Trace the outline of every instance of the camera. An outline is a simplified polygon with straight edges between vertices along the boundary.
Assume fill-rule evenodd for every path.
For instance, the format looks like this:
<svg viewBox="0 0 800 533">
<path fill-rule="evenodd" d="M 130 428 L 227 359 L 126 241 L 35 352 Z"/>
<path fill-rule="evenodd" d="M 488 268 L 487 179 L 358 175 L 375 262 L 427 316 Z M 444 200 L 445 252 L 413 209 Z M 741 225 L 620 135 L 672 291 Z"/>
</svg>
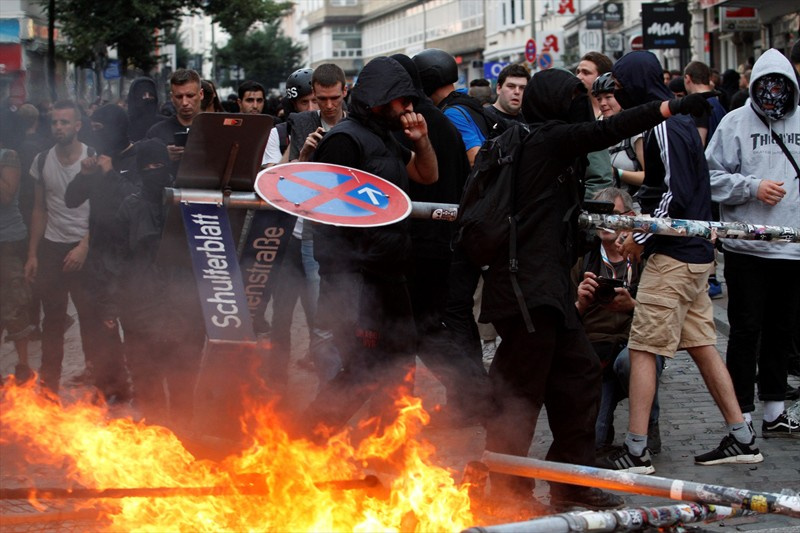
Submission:
<svg viewBox="0 0 800 533">
<path fill-rule="evenodd" d="M 596 281 L 598 285 L 594 292 L 594 298 L 597 303 L 601 305 L 608 305 L 613 301 L 616 295 L 615 288 L 619 287 L 621 288 L 625 286 L 624 282 L 622 280 L 602 277 L 597 277 Z"/>
</svg>

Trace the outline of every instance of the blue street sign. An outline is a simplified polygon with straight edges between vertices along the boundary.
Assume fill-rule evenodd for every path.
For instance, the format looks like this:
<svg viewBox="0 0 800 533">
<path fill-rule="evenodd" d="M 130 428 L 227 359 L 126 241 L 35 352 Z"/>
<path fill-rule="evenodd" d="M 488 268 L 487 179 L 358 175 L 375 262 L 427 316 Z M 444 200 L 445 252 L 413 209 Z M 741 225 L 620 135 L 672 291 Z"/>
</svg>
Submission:
<svg viewBox="0 0 800 533">
<path fill-rule="evenodd" d="M 548 53 L 542 53 L 539 57 L 539 61 L 538 61 L 540 69 L 545 70 L 551 68 L 553 64 L 552 56 Z"/>
<path fill-rule="evenodd" d="M 243 282 L 229 221 L 224 207 L 211 204 L 198 204 L 188 203 L 181 206 L 196 282 L 209 340 L 216 341 L 231 341 L 246 342 L 255 340 Z"/>
<path fill-rule="evenodd" d="M 103 72 L 103 77 L 107 80 L 120 78 L 120 62 L 117 60 L 109 60 L 107 65 Z"/>
<path fill-rule="evenodd" d="M 497 79 L 500 72 L 503 68 L 509 64 L 508 62 L 484 62 L 484 77 L 487 79 Z"/>
</svg>

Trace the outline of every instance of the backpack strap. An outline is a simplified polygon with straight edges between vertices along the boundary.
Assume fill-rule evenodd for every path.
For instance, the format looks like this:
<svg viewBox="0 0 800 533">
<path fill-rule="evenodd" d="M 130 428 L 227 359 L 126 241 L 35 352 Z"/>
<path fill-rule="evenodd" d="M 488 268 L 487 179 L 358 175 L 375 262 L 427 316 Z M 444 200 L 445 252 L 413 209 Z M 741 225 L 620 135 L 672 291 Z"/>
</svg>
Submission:
<svg viewBox="0 0 800 533">
<path fill-rule="evenodd" d="M 519 262 L 517 256 L 517 223 L 521 218 L 526 209 L 519 213 L 516 210 L 516 194 L 512 194 L 512 199 L 511 214 L 508 218 L 509 226 L 509 270 L 512 286 L 516 299 L 521 311 L 528 333 L 534 333 L 535 329 L 523 294 L 517 278 L 517 274 L 519 270 Z M 516 183 L 517 173 L 519 169 L 522 149 L 526 140 L 532 133 L 528 132 L 520 141 L 513 153 L 511 181 L 513 189 L 516 189 Z M 521 126 L 515 126 L 514 127 L 521 131 Z M 530 206 L 536 202 L 531 202 Z"/>
<path fill-rule="evenodd" d="M 766 119 L 762 115 L 755 113 L 762 122 L 768 129 L 771 133 L 773 139 L 783 152 L 793 167 L 796 173 L 795 179 L 800 179 L 800 168 L 798 168 L 798 165 L 791 153 L 786 146 L 782 139 L 769 125 Z"/>
</svg>

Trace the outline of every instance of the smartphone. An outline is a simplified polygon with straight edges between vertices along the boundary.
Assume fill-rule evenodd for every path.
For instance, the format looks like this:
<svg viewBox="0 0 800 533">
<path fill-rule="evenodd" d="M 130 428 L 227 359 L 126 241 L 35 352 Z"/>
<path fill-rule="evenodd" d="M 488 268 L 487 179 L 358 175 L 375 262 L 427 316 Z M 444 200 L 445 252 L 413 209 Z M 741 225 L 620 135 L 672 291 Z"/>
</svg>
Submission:
<svg viewBox="0 0 800 533">
<path fill-rule="evenodd" d="M 585 200 L 583 203 L 584 210 L 590 213 L 601 214 L 612 214 L 614 210 L 615 205 L 613 202 L 592 200 Z"/>
<path fill-rule="evenodd" d="M 174 145 L 179 146 L 185 146 L 189 134 L 188 130 L 183 132 L 174 132 Z"/>
</svg>

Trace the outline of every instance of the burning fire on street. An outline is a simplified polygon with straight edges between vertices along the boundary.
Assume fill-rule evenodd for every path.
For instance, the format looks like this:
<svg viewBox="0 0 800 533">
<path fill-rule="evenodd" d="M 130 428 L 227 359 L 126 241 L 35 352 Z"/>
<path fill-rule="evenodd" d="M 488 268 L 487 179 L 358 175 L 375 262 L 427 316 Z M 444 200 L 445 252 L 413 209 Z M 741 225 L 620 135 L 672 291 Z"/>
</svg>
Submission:
<svg viewBox="0 0 800 533">
<path fill-rule="evenodd" d="M 110 531 L 436 531 L 460 531 L 474 524 L 467 485 L 456 482 L 454 472 L 432 464 L 433 445 L 420 438 L 420 430 L 430 420 L 419 399 L 406 395 L 395 400 L 396 419 L 357 442 L 349 430 L 330 436 L 323 445 L 289 436 L 270 406 L 250 405 L 241 423 L 249 444 L 245 449 L 218 462 L 195 458 L 169 429 L 126 418 L 113 418 L 106 407 L 86 399 L 65 404 L 43 395 L 32 384 L 20 386 L 8 384 L 0 390 L 0 442 L 22 444 L 27 464 L 66 468 L 65 490 L 103 495 L 103 491 L 116 490 L 116 496 L 81 500 L 83 507 L 98 511 L 98 526 Z M 42 489 L 28 493 L 29 503 L 44 514 L 48 511 Z M 377 477 L 368 475 L 373 465 L 392 475 Z M 376 427 L 374 419 L 359 426 L 359 432 Z"/>
</svg>

